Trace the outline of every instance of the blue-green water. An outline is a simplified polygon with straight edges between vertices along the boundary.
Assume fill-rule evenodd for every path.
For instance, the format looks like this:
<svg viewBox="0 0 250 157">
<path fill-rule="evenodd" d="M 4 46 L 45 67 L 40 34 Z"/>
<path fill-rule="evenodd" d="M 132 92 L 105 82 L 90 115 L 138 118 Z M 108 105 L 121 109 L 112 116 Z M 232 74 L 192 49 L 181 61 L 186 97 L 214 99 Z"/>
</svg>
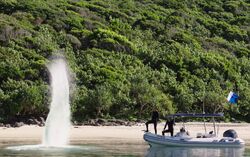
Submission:
<svg viewBox="0 0 250 157">
<path fill-rule="evenodd" d="M 144 142 L 109 142 L 100 141 L 95 143 L 85 143 L 85 142 L 75 145 L 75 144 L 68 147 L 62 148 L 43 148 L 38 145 L 22 145 L 22 143 L 6 143 L 1 145 L 0 152 L 0 157 L 113 157 L 123 157 L 121 156 L 131 157 L 135 156 L 142 157 L 250 157 L 250 149 L 249 145 L 244 148 L 198 148 L 176 147 L 151 148 Z"/>
<path fill-rule="evenodd" d="M 146 157 L 241 157 L 250 156 L 250 153 L 248 149 L 240 148 L 198 148 L 177 147 L 176 147 L 170 147 L 166 148 L 150 148 Z"/>
</svg>

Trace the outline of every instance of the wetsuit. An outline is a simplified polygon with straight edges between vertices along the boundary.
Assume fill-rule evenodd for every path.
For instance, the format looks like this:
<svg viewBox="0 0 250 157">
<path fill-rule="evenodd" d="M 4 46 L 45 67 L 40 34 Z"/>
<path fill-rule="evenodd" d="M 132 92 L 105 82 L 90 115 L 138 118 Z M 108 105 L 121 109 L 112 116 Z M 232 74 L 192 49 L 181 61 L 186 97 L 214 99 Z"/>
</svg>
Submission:
<svg viewBox="0 0 250 157">
<path fill-rule="evenodd" d="M 145 123 L 146 125 L 146 132 L 148 132 L 148 124 L 153 123 L 154 125 L 155 134 L 157 134 L 157 122 L 159 119 L 159 115 L 157 111 L 153 111 L 152 114 L 151 120 L 150 120 Z"/>
<path fill-rule="evenodd" d="M 170 120 L 172 121 L 167 121 L 164 127 L 164 130 L 162 132 L 163 137 L 165 133 L 170 132 L 171 136 L 173 136 L 174 129 L 173 124 L 174 126 L 174 120 Z M 165 129 L 167 125 L 168 127 L 168 128 L 166 131 Z"/>
</svg>

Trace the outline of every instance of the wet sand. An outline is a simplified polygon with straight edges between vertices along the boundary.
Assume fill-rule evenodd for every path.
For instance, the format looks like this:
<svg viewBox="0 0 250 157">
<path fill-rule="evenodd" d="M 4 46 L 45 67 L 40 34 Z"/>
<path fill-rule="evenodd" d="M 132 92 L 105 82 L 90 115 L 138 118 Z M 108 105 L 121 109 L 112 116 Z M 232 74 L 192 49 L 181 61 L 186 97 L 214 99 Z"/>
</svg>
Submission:
<svg viewBox="0 0 250 157">
<path fill-rule="evenodd" d="M 128 142 L 142 143 L 144 142 L 143 137 L 145 126 L 144 124 L 139 124 L 135 126 L 72 126 L 70 133 L 71 134 L 70 139 L 70 143 L 76 143 L 85 141 L 89 143 L 94 142 L 92 143 L 101 142 L 106 142 L 113 141 L 122 142 L 130 141 Z M 24 141 L 28 142 L 30 141 L 34 141 L 38 143 L 42 141 L 44 127 L 41 127 L 32 125 L 30 126 L 26 125 L 18 128 L 10 128 L 0 127 L 0 143 L 8 142 L 13 141 L 11 142 L 18 141 Z M 222 136 L 223 132 L 229 129 L 233 129 L 237 132 L 239 137 L 245 140 L 246 144 L 250 146 L 250 123 L 220 123 L 219 131 L 217 127 L 215 128 L 219 132 L 219 136 Z M 204 133 L 204 127 L 203 123 L 191 122 L 193 123 L 186 123 L 185 126 L 186 130 L 188 130 L 191 136 L 196 136 L 197 133 Z M 157 128 L 160 135 L 165 123 L 159 123 Z M 177 123 L 174 127 L 175 129 L 175 133 L 178 132 L 182 125 L 181 123 Z M 207 132 L 208 132 L 214 129 L 212 123 L 207 123 Z M 153 125 L 149 125 L 149 130 L 154 133 Z"/>
</svg>

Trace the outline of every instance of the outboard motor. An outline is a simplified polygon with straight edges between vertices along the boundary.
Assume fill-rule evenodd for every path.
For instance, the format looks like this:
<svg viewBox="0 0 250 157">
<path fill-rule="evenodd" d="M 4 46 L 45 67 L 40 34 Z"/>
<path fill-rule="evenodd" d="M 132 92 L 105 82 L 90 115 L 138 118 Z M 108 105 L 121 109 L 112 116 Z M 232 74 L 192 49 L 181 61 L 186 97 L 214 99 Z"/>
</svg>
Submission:
<svg viewBox="0 0 250 157">
<path fill-rule="evenodd" d="M 232 129 L 228 129 L 230 130 L 226 130 L 223 134 L 223 137 L 226 137 L 237 138 L 238 136 L 236 131 Z"/>
</svg>

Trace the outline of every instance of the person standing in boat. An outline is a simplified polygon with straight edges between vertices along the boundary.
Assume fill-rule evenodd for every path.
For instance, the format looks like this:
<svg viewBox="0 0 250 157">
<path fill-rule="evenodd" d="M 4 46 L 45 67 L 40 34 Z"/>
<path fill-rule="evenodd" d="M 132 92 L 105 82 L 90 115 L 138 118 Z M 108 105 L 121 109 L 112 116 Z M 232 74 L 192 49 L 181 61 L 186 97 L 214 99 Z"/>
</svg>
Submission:
<svg viewBox="0 0 250 157">
<path fill-rule="evenodd" d="M 151 120 L 150 120 L 145 123 L 146 125 L 146 132 L 148 132 L 148 125 L 152 123 L 154 124 L 155 135 L 156 133 L 157 135 L 157 123 L 159 120 L 159 114 L 157 110 L 154 110 L 152 113 Z"/>
<path fill-rule="evenodd" d="M 170 119 L 169 117 L 166 122 L 163 130 L 162 133 L 163 137 L 165 134 L 165 133 L 170 132 L 171 136 L 173 136 L 174 130 L 174 125 L 175 123 L 173 118 Z M 166 131 L 166 127 L 168 126 L 168 128 Z"/>
</svg>

